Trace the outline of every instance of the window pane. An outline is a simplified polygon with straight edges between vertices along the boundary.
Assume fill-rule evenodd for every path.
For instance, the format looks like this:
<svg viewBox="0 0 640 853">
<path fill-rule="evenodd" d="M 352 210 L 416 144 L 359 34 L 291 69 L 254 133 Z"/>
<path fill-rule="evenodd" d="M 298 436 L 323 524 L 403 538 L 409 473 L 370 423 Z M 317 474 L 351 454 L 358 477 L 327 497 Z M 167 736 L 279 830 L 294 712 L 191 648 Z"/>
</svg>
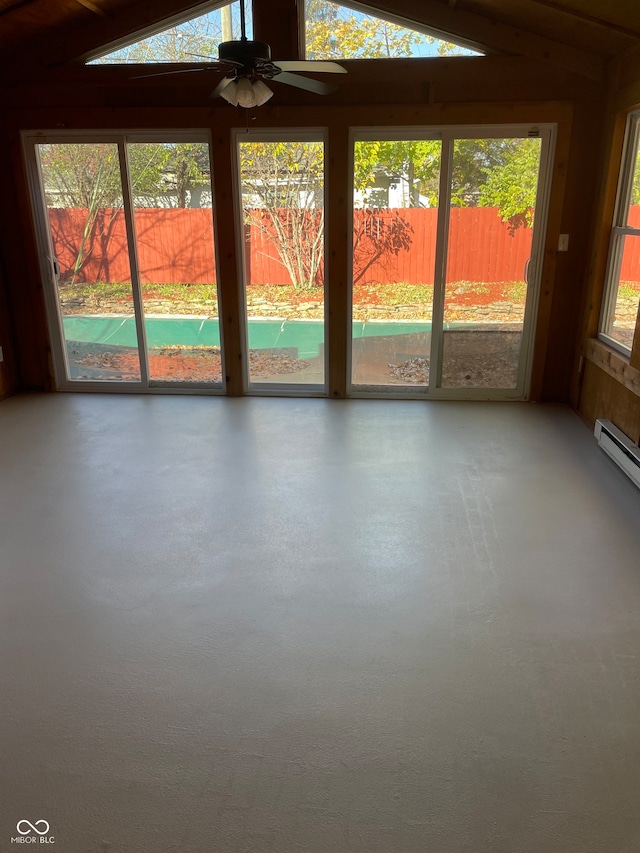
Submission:
<svg viewBox="0 0 640 853">
<path fill-rule="evenodd" d="M 89 64 L 110 64 L 176 62 L 198 62 L 200 57 L 218 59 L 218 44 L 223 41 L 240 39 L 240 2 L 234 2 L 179 24 L 173 25 L 152 36 L 140 40 L 93 60 Z M 246 4 L 247 18 L 246 26 L 248 39 L 252 39 L 251 3 Z"/>
<path fill-rule="evenodd" d="M 452 195 L 450 215 L 443 334 L 442 388 L 516 388 L 518 376 L 541 146 L 540 139 L 505 139 L 458 139 L 454 145 Z"/>
<path fill-rule="evenodd" d="M 619 273 L 615 290 L 610 303 L 611 307 L 603 328 L 603 332 L 630 350 L 632 346 L 640 296 L 640 236 L 634 235 L 619 235 Z"/>
<path fill-rule="evenodd" d="M 150 380 L 165 382 L 201 382 L 221 384 L 221 359 L 215 266 L 209 150 L 206 142 L 150 142 L 128 144 L 128 153 L 140 280 L 143 300 Z"/>
<path fill-rule="evenodd" d="M 352 384 L 359 390 L 384 386 L 388 391 L 409 386 L 426 388 L 429 384 L 429 373 L 441 144 L 439 140 L 356 141 L 354 152 L 354 171 L 352 337 Z"/>
<path fill-rule="evenodd" d="M 251 383 L 324 384 L 324 146 L 322 141 L 296 141 L 260 142 L 240 141 L 239 146 L 240 173 L 245 235 L 245 293 L 248 328 L 249 363 L 249 379 Z"/>
<path fill-rule="evenodd" d="M 54 253 L 58 265 L 57 290 L 68 362 L 68 378 L 74 380 L 111 381 L 140 381 L 140 369 L 130 273 L 129 250 L 124 214 L 118 150 L 116 143 L 58 143 L 37 145 L 41 168 Z"/>
<path fill-rule="evenodd" d="M 623 223 L 633 228 L 640 228 L 640 147 L 636 142 L 636 149 L 633 161 L 633 171 L 631 177 L 631 188 L 628 206 L 625 219 Z"/>
<path fill-rule="evenodd" d="M 313 60 L 351 58 L 387 58 L 421 56 L 483 55 L 479 52 L 427 34 L 351 8 L 324 0 L 305 0 L 305 39 L 306 57 Z"/>
</svg>

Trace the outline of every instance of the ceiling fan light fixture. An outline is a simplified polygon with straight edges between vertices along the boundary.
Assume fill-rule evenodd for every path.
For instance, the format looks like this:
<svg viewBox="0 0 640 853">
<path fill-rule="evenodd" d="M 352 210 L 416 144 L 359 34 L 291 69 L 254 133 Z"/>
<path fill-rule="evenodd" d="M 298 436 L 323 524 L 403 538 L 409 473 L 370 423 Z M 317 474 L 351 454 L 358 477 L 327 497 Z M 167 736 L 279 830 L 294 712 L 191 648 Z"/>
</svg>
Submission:
<svg viewBox="0 0 640 853">
<path fill-rule="evenodd" d="M 252 81 L 247 77 L 240 77 L 237 82 L 236 93 L 237 105 L 246 108 L 252 108 L 258 105 L 257 104 L 254 94 L 254 89 Z"/>
<path fill-rule="evenodd" d="M 219 95 L 230 104 L 236 106 L 239 104 L 237 92 L 238 86 L 237 80 L 230 80 L 228 84 L 219 92 Z"/>
<path fill-rule="evenodd" d="M 267 102 L 274 94 L 272 90 L 261 80 L 257 80 L 253 82 L 254 106 L 261 106 Z"/>
</svg>

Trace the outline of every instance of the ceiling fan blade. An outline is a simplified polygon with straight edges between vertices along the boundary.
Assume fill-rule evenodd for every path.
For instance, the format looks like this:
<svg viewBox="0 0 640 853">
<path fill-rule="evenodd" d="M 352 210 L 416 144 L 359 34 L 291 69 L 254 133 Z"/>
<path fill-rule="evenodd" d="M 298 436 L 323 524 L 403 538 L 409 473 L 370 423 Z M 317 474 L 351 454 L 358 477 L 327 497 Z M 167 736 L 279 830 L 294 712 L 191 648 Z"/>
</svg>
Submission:
<svg viewBox="0 0 640 853">
<path fill-rule="evenodd" d="M 323 73 L 347 73 L 347 70 L 337 63 L 329 61 L 303 60 L 273 60 L 273 64 L 284 71 L 303 71 Z"/>
<path fill-rule="evenodd" d="M 210 56 L 206 56 L 201 54 L 187 52 L 187 56 L 188 55 L 196 57 L 207 60 L 216 64 L 225 65 L 235 67 L 242 67 L 242 63 L 238 61 L 231 59 L 224 58 L 224 59 L 219 58 L 213 61 Z"/>
<path fill-rule="evenodd" d="M 215 65 L 211 65 L 206 67 L 182 69 L 178 69 L 170 71 L 151 73 L 152 74 L 136 75 L 128 79 L 132 80 L 143 79 L 162 76 L 166 76 L 189 73 L 208 71 L 226 71 L 229 69 Z"/>
<path fill-rule="evenodd" d="M 209 97 L 213 98 L 218 97 L 223 90 L 233 81 L 233 77 L 223 77 L 216 86 Z"/>
<path fill-rule="evenodd" d="M 319 94 L 328 94 L 335 91 L 337 87 L 309 78 L 283 71 L 274 76 L 273 79 L 275 82 L 279 82 Z"/>
</svg>

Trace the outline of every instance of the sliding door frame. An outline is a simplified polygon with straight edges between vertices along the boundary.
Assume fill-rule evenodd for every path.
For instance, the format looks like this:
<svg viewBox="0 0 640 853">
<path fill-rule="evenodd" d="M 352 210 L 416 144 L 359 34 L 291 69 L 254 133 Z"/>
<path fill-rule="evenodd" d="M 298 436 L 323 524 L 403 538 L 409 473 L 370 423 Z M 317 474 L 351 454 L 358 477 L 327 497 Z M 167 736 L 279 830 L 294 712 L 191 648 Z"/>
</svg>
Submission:
<svg viewBox="0 0 640 853">
<path fill-rule="evenodd" d="M 234 128 L 231 135 L 232 147 L 232 167 L 234 182 L 234 214 L 236 225 L 236 252 L 240 262 L 238 266 L 238 289 L 243 359 L 243 394 L 254 396 L 305 397 L 328 397 L 330 342 L 328 338 L 329 288 L 326 271 L 327 247 L 327 167 L 328 133 L 326 128 L 296 128 L 286 127 L 255 130 Z M 241 142 L 323 142 L 323 206 L 324 228 L 323 330 L 324 352 L 324 383 L 304 383 L 250 382 L 249 337 L 246 292 L 247 274 L 244 246 L 244 209 L 242 199 L 239 148 Z"/>
<path fill-rule="evenodd" d="M 436 255 L 434 267 L 434 281 L 438 274 L 440 237 L 442 225 L 440 197 L 442 190 L 442 164 L 443 150 L 441 129 L 437 127 L 421 126 L 400 127 L 379 126 L 377 127 L 350 127 L 349 132 L 349 178 L 350 184 L 347 190 L 347 198 L 353 199 L 355 164 L 354 154 L 356 141 L 432 141 L 441 142 L 439 200 L 436 245 Z M 347 397 L 359 398 L 410 399 L 425 399 L 429 392 L 429 386 L 412 386 L 408 385 L 388 386 L 369 386 L 363 387 L 353 383 L 353 293 L 354 285 L 353 276 L 354 254 L 353 224 L 354 218 L 352 211 L 350 219 L 351 223 L 348 241 L 348 261 L 349 265 L 348 278 L 348 317 L 345 332 L 347 336 Z M 432 307 L 432 330 L 431 334 L 433 340 L 433 321 L 435 309 L 436 288 L 434 284 L 434 301 Z"/>
<path fill-rule="evenodd" d="M 21 135 L 26 166 L 30 198 L 45 304 L 56 390 L 79 392 L 190 394 L 223 395 L 225 391 L 225 351 L 222 325 L 220 321 L 221 307 L 218 257 L 217 218 L 215 211 L 214 177 L 211 159 L 211 132 L 207 129 L 119 130 L 88 130 L 23 131 Z M 127 147 L 128 143 L 151 143 L 155 142 L 174 143 L 200 142 L 208 145 L 212 198 L 213 236 L 221 359 L 221 383 L 154 380 L 150 378 L 143 301 L 137 254 L 137 242 L 135 228 L 135 210 L 132 197 Z M 48 220 L 44 181 L 37 146 L 42 144 L 113 144 L 117 145 L 135 321 L 140 369 L 140 381 L 76 380 L 69 378 L 69 362 L 66 348 L 62 313 L 58 295 L 57 264 L 53 248 L 50 224 Z"/>
<path fill-rule="evenodd" d="M 349 397 L 393 399 L 498 400 L 523 400 L 529 397 L 533 359 L 533 348 L 538 309 L 557 128 L 557 123 L 390 127 L 386 126 L 349 128 L 349 168 L 350 194 L 353 198 L 354 174 L 354 142 L 362 140 L 403 140 L 442 139 L 440 174 L 430 361 L 430 384 L 426 386 L 385 386 L 360 390 L 352 381 L 353 215 L 351 219 L 349 274 L 349 312 L 348 317 L 347 392 Z M 447 277 L 447 259 L 454 142 L 458 139 L 487 139 L 492 138 L 541 138 L 541 147 L 536 194 L 536 204 L 516 388 L 440 388 L 442 367 L 444 302 Z"/>
<path fill-rule="evenodd" d="M 256 129 L 230 128 L 234 215 L 238 277 L 235 298 L 225 306 L 220 278 L 218 223 L 215 207 L 215 176 L 211 162 L 213 150 L 210 129 L 145 129 L 23 131 L 22 137 L 53 363 L 57 390 L 126 393 L 167 393 L 220 395 L 226 393 L 226 365 L 223 315 L 237 319 L 241 331 L 243 388 L 245 394 L 280 396 L 327 396 L 331 380 L 330 331 L 332 310 L 341 320 L 346 309 L 345 345 L 347 396 L 415 399 L 526 399 L 529 395 L 551 183 L 557 128 L 557 123 L 521 123 L 483 125 L 378 125 L 356 126 L 348 128 L 348 150 L 329 152 L 329 132 L 323 127 L 279 127 Z M 127 163 L 126 142 L 207 142 L 210 157 L 215 259 L 221 351 L 222 383 L 165 382 L 144 377 L 146 347 L 143 306 L 132 232 L 135 219 L 130 190 L 122 188 L 131 263 L 131 281 L 141 366 L 141 381 L 119 381 L 69 380 L 68 363 L 49 224 L 37 146 L 44 143 L 117 143 L 121 163 Z M 430 387 L 416 388 L 407 385 L 362 391 L 352 385 L 353 216 L 351 212 L 346 251 L 349 257 L 344 301 L 349 303 L 341 308 L 342 292 L 333 288 L 327 271 L 329 223 L 332 207 L 331 198 L 345 194 L 346 199 L 353 199 L 353 152 L 355 139 L 441 139 L 442 147 L 430 362 Z M 467 138 L 525 138 L 537 134 L 542 142 L 538 176 L 537 201 L 516 389 L 436 387 L 441 373 L 444 297 L 445 290 L 453 140 Z M 323 141 L 324 151 L 325 280 L 324 285 L 324 384 L 249 383 L 243 235 L 238 146 L 242 139 L 260 141 Z M 345 187 L 333 185 L 327 168 L 329 156 L 344 160 L 349 180 Z M 121 170 L 121 181 L 128 186 L 129 170 Z"/>
</svg>

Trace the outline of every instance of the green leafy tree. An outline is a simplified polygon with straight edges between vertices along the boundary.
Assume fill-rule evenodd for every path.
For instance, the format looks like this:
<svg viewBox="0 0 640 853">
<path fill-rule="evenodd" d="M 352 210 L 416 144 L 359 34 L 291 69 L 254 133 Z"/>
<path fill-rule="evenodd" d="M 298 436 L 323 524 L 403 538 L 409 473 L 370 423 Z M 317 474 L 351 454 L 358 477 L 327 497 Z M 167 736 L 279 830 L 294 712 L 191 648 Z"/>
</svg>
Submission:
<svg viewBox="0 0 640 853">
<path fill-rule="evenodd" d="M 503 164 L 506 150 L 510 147 L 513 140 L 480 138 L 478 139 L 459 139 L 455 141 L 452 168 L 452 182 L 451 203 L 453 207 L 478 206 L 480 197 L 480 190 L 491 171 Z"/>
<path fill-rule="evenodd" d="M 640 146 L 637 152 L 634 170 L 634 174 L 631 197 L 631 204 L 636 205 L 640 204 Z"/>
<path fill-rule="evenodd" d="M 382 174 L 391 182 L 403 178 L 409 184 L 409 207 L 421 207 L 421 197 L 426 197 L 431 207 L 437 204 L 441 149 L 441 143 L 436 140 L 416 140 L 414 141 L 359 141 L 355 143 L 354 154 L 354 187 L 363 194 L 365 206 L 370 203 L 372 194 Z"/>
<path fill-rule="evenodd" d="M 521 226 L 532 227 L 535 208 L 540 155 L 540 139 L 521 139 L 517 140 L 506 140 L 501 152 L 501 162 L 483 168 L 485 179 L 479 189 L 478 202 L 479 206 L 494 206 L 499 208 L 502 220 L 509 223 L 513 230 Z"/>
<path fill-rule="evenodd" d="M 421 34 L 369 16 L 364 16 L 342 6 L 323 0 L 307 0 L 305 5 L 306 25 L 306 54 L 309 59 L 370 58 L 411 56 L 412 46 L 424 40 Z"/>
<path fill-rule="evenodd" d="M 358 12 L 344 6 L 324 0 L 305 0 L 306 54 L 309 59 L 369 58 L 391 58 L 408 57 L 414 55 L 416 46 L 425 43 L 435 45 L 439 55 L 450 55 L 461 52 L 470 52 L 455 45 L 414 30 L 403 27 L 380 18 Z"/>
</svg>

